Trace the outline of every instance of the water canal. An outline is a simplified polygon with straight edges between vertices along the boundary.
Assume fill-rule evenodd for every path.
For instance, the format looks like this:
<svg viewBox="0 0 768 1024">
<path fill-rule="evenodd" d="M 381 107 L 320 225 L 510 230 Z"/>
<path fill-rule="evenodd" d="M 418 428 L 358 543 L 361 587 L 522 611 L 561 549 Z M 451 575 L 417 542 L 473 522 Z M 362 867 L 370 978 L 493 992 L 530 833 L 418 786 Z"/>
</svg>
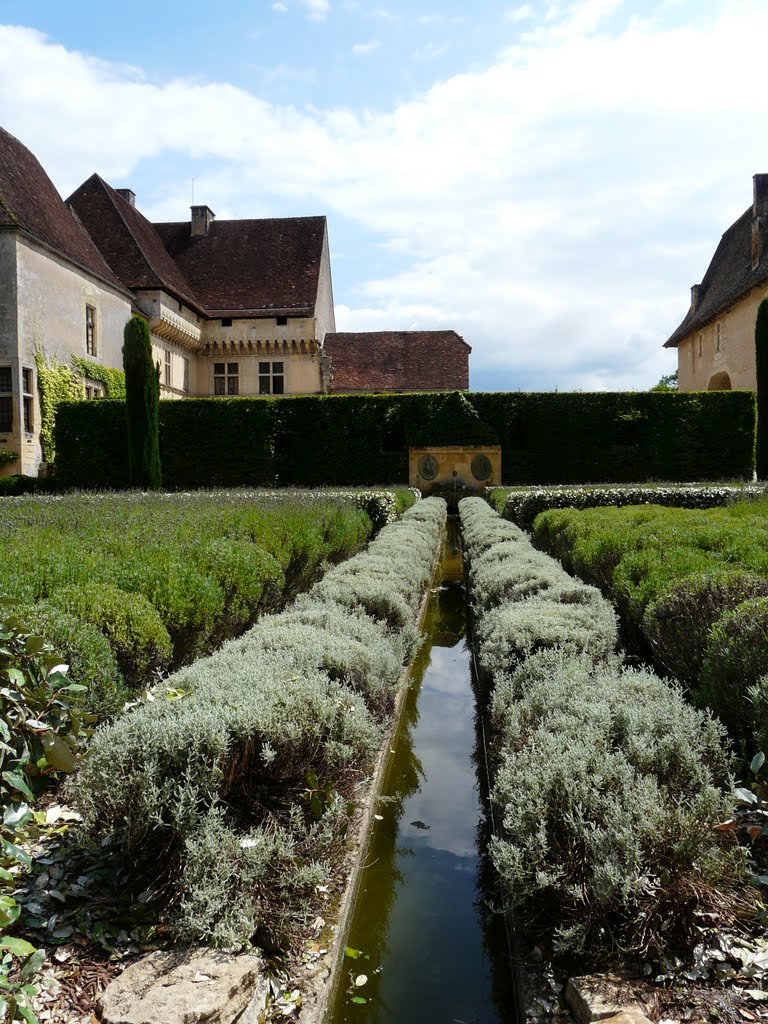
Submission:
<svg viewBox="0 0 768 1024">
<path fill-rule="evenodd" d="M 456 525 L 451 522 L 425 621 L 426 641 L 412 666 L 408 693 L 384 780 L 358 896 L 350 926 L 340 981 L 325 1024 L 512 1024 L 516 1021 L 506 938 L 500 917 L 489 912 L 494 899 L 484 886 L 487 869 L 483 855 L 486 838 L 484 775 L 478 771 L 479 749 L 469 647 L 465 641 L 466 603 Z"/>
</svg>

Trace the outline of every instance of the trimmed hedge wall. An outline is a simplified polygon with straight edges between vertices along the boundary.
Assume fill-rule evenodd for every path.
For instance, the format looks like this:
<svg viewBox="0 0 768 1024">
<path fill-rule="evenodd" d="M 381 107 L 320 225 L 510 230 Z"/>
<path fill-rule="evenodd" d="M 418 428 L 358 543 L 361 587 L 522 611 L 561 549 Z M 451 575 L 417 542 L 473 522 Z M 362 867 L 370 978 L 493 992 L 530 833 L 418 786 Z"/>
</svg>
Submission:
<svg viewBox="0 0 768 1024">
<path fill-rule="evenodd" d="M 454 392 L 398 395 L 320 395 L 274 398 L 206 398 L 160 402 L 161 449 L 166 487 L 296 485 L 371 485 L 408 480 L 408 447 L 432 444 L 499 443 L 502 448 L 504 482 L 525 484 L 752 478 L 754 458 L 755 400 L 753 392 L 655 393 L 474 393 L 465 395 Z M 128 483 L 124 404 L 103 400 L 93 403 L 66 403 L 59 408 L 56 430 L 57 472 L 64 485 L 84 487 L 124 487 Z"/>
</svg>

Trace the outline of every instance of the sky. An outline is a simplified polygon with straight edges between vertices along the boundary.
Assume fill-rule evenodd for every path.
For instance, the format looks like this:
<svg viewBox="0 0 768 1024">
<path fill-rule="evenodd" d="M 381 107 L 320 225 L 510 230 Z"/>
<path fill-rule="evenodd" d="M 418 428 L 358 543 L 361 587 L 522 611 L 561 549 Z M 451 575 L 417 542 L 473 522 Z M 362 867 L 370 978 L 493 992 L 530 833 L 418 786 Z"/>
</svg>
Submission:
<svg viewBox="0 0 768 1024">
<path fill-rule="evenodd" d="M 151 220 L 186 220 L 191 202 L 208 204 L 219 218 L 326 215 L 329 230 L 337 330 L 455 329 L 471 346 L 471 390 L 644 390 L 676 368 L 676 353 L 662 346 L 688 310 L 691 285 L 701 280 L 722 233 L 752 202 L 752 174 L 768 171 L 768 119 L 764 83 L 768 6 L 765 0 L 476 0 L 472 6 L 453 0 L 218 0 L 137 0 L 120 6 L 83 0 L 0 0 L 0 123 L 34 151 L 64 198 L 95 171 L 115 187 L 133 188 L 139 209 Z"/>
</svg>

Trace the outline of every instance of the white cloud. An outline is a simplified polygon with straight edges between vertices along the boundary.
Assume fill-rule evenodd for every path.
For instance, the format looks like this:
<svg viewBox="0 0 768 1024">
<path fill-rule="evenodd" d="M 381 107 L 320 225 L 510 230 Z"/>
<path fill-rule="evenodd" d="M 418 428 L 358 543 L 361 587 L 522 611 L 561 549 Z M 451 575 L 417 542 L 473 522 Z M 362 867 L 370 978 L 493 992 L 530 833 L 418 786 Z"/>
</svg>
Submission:
<svg viewBox="0 0 768 1024">
<path fill-rule="evenodd" d="M 281 13 L 287 13 L 288 9 L 287 5 L 279 0 L 272 4 L 272 10 Z"/>
<path fill-rule="evenodd" d="M 472 375 L 516 387 L 515 379 L 565 387 L 649 386 L 673 365 L 673 355 L 660 347 L 687 309 L 689 284 L 700 279 L 722 232 L 751 202 L 751 174 L 766 168 L 762 41 L 768 33 L 768 8 L 724 3 L 721 14 L 683 28 L 630 20 L 608 31 L 604 18 L 621 14 L 610 0 L 591 0 L 566 9 L 482 70 L 456 75 L 383 114 L 344 108 L 302 110 L 271 104 L 234 85 L 186 79 L 152 82 L 134 69 L 116 67 L 55 45 L 33 30 L 0 26 L 0 102 L 5 126 L 33 149 L 65 195 L 94 170 L 118 184 L 128 184 L 151 159 L 154 191 L 137 199 L 144 212 L 159 219 L 178 219 L 189 205 L 188 180 L 195 175 L 195 192 L 223 217 L 328 213 L 333 256 L 336 218 L 344 218 L 346 259 L 335 258 L 339 329 L 455 327 L 473 346 Z M 366 250 L 354 249 L 354 225 L 366 236 Z"/>
<path fill-rule="evenodd" d="M 357 43 L 352 46 L 352 53 L 356 56 L 367 56 L 375 52 L 380 46 L 380 41 L 376 40 L 374 40 L 364 43 Z"/>
<path fill-rule="evenodd" d="M 330 4 L 329 0 L 300 0 L 303 7 L 307 10 L 310 20 L 314 20 L 321 21 L 325 20 L 330 10 Z"/>
<path fill-rule="evenodd" d="M 508 19 L 513 22 L 518 22 L 530 19 L 534 17 L 534 10 L 530 4 L 524 4 L 522 6 L 509 10 L 506 15 Z"/>
</svg>

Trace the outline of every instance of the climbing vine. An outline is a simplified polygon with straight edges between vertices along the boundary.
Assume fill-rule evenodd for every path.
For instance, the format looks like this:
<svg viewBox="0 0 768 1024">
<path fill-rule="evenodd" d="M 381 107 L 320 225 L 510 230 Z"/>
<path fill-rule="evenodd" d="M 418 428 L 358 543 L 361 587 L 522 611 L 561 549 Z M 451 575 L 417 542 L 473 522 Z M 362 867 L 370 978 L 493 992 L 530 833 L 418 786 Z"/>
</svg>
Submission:
<svg viewBox="0 0 768 1024">
<path fill-rule="evenodd" d="M 73 355 L 71 359 L 72 366 L 78 375 L 103 384 L 105 397 L 116 399 L 125 399 L 125 375 L 123 370 L 103 366 L 89 359 Z"/>
<path fill-rule="evenodd" d="M 16 461 L 19 457 L 17 452 L 7 449 L 0 449 L 0 468 Z"/>
<path fill-rule="evenodd" d="M 38 385 L 40 396 L 40 440 L 43 458 L 47 462 L 52 462 L 55 456 L 54 429 L 57 408 L 60 402 L 65 401 L 77 400 L 83 397 L 81 381 L 71 369 L 53 356 L 48 361 L 41 349 L 36 349 L 35 357 Z"/>
</svg>

